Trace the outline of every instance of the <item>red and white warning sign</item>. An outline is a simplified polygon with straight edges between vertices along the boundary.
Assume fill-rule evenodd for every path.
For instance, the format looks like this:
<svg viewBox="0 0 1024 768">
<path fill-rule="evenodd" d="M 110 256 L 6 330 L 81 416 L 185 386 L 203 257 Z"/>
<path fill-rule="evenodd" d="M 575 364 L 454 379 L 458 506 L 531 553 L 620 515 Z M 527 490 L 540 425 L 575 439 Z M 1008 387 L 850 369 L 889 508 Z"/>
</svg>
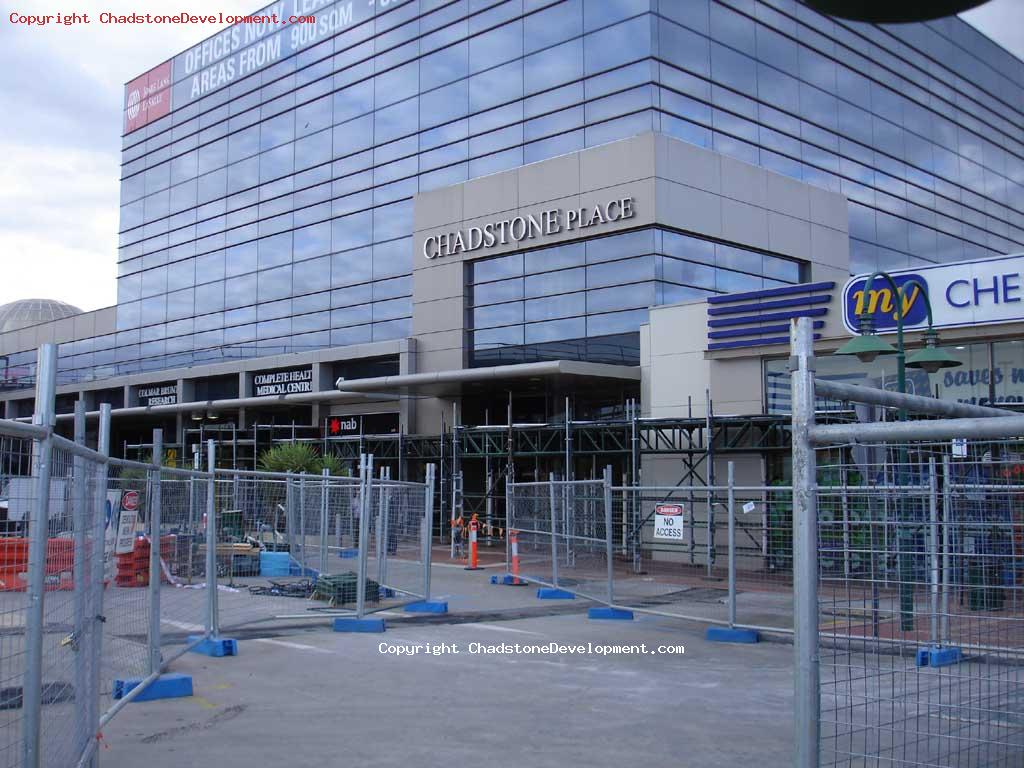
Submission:
<svg viewBox="0 0 1024 768">
<path fill-rule="evenodd" d="M 655 507 L 654 524 L 654 539 L 682 541 L 685 527 L 685 507 L 680 504 L 660 504 Z"/>
<path fill-rule="evenodd" d="M 116 538 L 114 550 L 116 554 L 125 554 L 133 551 L 138 518 L 139 498 L 139 492 L 130 489 L 122 494 L 118 517 Z"/>
</svg>

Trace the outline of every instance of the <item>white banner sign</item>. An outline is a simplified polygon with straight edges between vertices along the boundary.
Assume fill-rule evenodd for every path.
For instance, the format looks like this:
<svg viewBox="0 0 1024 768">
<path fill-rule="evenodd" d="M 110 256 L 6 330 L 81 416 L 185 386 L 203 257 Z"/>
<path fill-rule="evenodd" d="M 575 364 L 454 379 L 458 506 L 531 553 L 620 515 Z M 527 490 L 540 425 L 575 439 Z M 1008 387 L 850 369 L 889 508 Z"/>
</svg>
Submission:
<svg viewBox="0 0 1024 768">
<path fill-rule="evenodd" d="M 126 554 L 134 551 L 134 543 L 138 517 L 138 510 L 140 498 L 138 491 L 130 490 L 123 493 L 121 497 L 115 548 L 115 554 Z"/>
<path fill-rule="evenodd" d="M 843 315 L 846 328 L 854 334 L 858 329 L 858 316 L 863 313 L 870 314 L 879 332 L 895 331 L 898 313 L 902 312 L 905 329 L 927 327 L 927 313 L 922 287 L 930 298 L 934 328 L 980 325 L 1024 320 L 1024 254 L 984 260 L 892 271 L 891 275 L 903 294 L 900 308 L 889 281 L 882 277 L 874 277 L 869 292 L 864 293 L 869 275 L 858 275 L 849 280 L 843 291 Z"/>
</svg>

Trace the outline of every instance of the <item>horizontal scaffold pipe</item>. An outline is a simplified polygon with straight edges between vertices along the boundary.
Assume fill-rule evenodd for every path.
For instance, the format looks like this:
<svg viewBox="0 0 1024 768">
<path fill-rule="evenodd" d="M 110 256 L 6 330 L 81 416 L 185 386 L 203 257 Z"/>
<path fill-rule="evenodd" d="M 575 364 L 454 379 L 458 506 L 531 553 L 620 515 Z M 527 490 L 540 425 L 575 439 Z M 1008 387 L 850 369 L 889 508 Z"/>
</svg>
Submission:
<svg viewBox="0 0 1024 768">
<path fill-rule="evenodd" d="M 985 418 L 1017 416 L 1016 412 L 1010 410 L 949 401 L 916 395 L 898 393 L 880 389 L 819 379 L 814 379 L 815 395 L 846 402 L 863 403 L 902 409 L 915 413 L 954 418 Z"/>
<path fill-rule="evenodd" d="M 1004 439 L 1024 436 L 1024 415 L 1013 415 L 1002 418 L 973 418 L 895 422 L 880 422 L 861 424 L 818 425 L 810 429 L 810 440 L 814 445 L 827 445 L 858 443 L 898 443 L 910 441 L 934 441 L 967 438 L 974 440 Z"/>
</svg>

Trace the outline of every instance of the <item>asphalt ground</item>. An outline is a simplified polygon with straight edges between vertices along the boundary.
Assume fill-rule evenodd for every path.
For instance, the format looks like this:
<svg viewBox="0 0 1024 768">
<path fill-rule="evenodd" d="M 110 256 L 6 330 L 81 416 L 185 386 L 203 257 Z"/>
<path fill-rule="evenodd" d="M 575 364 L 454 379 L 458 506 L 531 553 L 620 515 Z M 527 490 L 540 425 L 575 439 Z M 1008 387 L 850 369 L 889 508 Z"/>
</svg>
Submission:
<svg viewBox="0 0 1024 768">
<path fill-rule="evenodd" d="M 785 644 L 731 645 L 705 642 L 701 625 L 641 614 L 632 622 L 588 620 L 584 601 L 539 602 L 523 588 L 502 596 L 502 610 L 410 619 L 387 610 L 385 634 L 336 634 L 320 622 L 305 626 L 251 628 L 240 635 L 238 657 L 212 658 L 187 653 L 171 670 L 193 675 L 194 697 L 130 704 L 104 729 L 101 762 L 104 766 L 166 768 L 188 765 L 231 766 L 471 766 L 662 765 L 722 767 L 752 764 L 767 768 L 792 764 L 792 647 Z"/>
</svg>

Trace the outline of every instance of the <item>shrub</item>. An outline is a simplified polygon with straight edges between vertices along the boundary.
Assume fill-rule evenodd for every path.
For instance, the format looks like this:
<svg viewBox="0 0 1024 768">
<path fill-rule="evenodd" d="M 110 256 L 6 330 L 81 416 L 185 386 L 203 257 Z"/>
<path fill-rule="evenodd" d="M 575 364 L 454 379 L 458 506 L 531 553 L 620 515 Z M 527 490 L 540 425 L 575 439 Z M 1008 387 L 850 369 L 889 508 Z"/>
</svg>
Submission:
<svg viewBox="0 0 1024 768">
<path fill-rule="evenodd" d="M 315 447 L 307 443 L 283 443 L 274 446 L 261 454 L 259 460 L 259 466 L 261 470 L 271 472 L 286 472 L 314 474 L 321 474 L 324 468 L 328 469 L 330 475 L 337 476 L 348 475 L 340 459 L 332 454 L 321 456 Z"/>
</svg>

